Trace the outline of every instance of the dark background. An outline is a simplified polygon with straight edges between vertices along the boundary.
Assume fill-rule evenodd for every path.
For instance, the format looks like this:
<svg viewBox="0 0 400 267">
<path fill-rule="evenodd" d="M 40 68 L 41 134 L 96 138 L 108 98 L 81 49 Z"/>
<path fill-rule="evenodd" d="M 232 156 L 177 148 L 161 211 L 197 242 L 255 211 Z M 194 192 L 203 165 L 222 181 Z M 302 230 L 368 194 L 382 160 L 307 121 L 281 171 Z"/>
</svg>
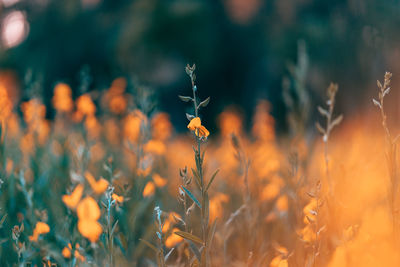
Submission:
<svg viewBox="0 0 400 267">
<path fill-rule="evenodd" d="M 199 93 L 201 97 L 212 96 L 212 101 L 204 114 L 210 129 L 215 130 L 217 114 L 230 104 L 239 107 L 245 118 L 250 118 L 258 99 L 265 98 L 272 102 L 272 112 L 277 121 L 278 130 L 286 130 L 286 109 L 282 96 L 282 82 L 284 77 L 292 78 L 287 64 L 297 62 L 298 42 L 304 42 L 309 63 L 305 78 L 305 85 L 311 97 L 313 106 L 321 103 L 326 89 L 331 81 L 339 83 L 338 110 L 346 114 L 355 113 L 363 106 L 371 104 L 371 98 L 376 95 L 376 79 L 382 79 L 386 70 L 394 72 L 394 84 L 400 71 L 400 2 L 388 0 L 339 0 L 333 1 L 305 0 L 104 0 L 0 0 L 0 14 L 1 28 L 0 69 L 14 72 L 22 100 L 38 93 L 49 107 L 55 82 L 63 81 L 72 85 L 75 97 L 87 90 L 101 90 L 107 88 L 115 77 L 123 76 L 129 80 L 132 87 L 144 85 L 156 91 L 159 109 L 169 112 L 173 123 L 178 129 L 183 129 L 186 124 L 184 113 L 187 107 L 179 102 L 177 94 L 190 94 L 190 84 L 184 70 L 186 63 L 196 63 Z M 15 44 L 8 45 L 5 33 L 7 15 L 21 10 L 25 17 L 25 37 Z M 396 102 L 397 96 L 394 92 L 392 98 Z M 48 116 L 53 116 L 50 108 Z"/>
</svg>

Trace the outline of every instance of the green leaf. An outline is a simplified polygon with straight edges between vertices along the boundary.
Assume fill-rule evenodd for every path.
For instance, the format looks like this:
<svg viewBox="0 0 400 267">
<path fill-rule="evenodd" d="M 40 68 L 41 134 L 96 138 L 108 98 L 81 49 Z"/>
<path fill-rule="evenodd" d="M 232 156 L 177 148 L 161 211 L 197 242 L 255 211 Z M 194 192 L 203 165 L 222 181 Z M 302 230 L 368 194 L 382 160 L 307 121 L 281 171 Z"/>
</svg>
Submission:
<svg viewBox="0 0 400 267">
<path fill-rule="evenodd" d="M 143 239 L 138 239 L 141 241 L 146 245 L 157 253 L 158 253 L 159 250 L 152 244 L 149 242 Z"/>
<path fill-rule="evenodd" d="M 199 188 L 201 187 L 200 177 L 199 176 L 198 172 L 194 169 L 192 167 L 192 172 L 194 177 L 195 177 L 196 182 Z"/>
<path fill-rule="evenodd" d="M 210 97 L 208 97 L 208 98 L 201 102 L 198 106 L 198 108 L 202 107 L 206 107 L 209 103 L 210 101 Z"/>
<path fill-rule="evenodd" d="M 184 190 L 189 196 L 197 205 L 200 209 L 201 208 L 201 204 L 200 203 L 196 198 L 188 189 L 183 186 L 181 186 Z"/>
<path fill-rule="evenodd" d="M 208 236 L 207 243 L 209 248 L 210 247 L 211 247 L 212 242 L 216 229 L 216 224 L 217 220 L 215 219 L 209 231 Z"/>
<path fill-rule="evenodd" d="M 2 227 L 5 220 L 7 216 L 7 214 L 6 214 L 1 218 L 0 223 L 0 227 Z"/>
<path fill-rule="evenodd" d="M 190 114 L 186 113 L 186 116 L 189 121 L 190 121 L 196 117 Z"/>
<path fill-rule="evenodd" d="M 202 245 L 203 245 L 203 240 L 198 237 L 190 233 L 182 231 L 177 231 L 173 233 L 177 235 L 178 235 L 186 239 Z"/>
<path fill-rule="evenodd" d="M 198 261 L 201 261 L 201 253 L 194 243 L 192 241 L 188 240 L 186 241 L 189 243 L 189 247 L 193 253 L 196 257 Z"/>
<path fill-rule="evenodd" d="M 205 192 L 207 192 L 215 178 L 219 171 L 219 169 L 217 169 L 212 176 L 206 188 Z"/>
<path fill-rule="evenodd" d="M 113 235 L 115 231 L 117 225 L 119 221 L 117 220 L 114 224 L 111 231 L 111 235 Z"/>
<path fill-rule="evenodd" d="M 178 95 L 178 96 L 180 99 L 181 100 L 184 102 L 188 102 L 192 100 L 192 98 L 188 96 L 184 96 Z"/>
<path fill-rule="evenodd" d="M 329 117 L 329 115 L 328 111 L 323 108 L 319 106 L 317 108 L 319 112 L 322 116 Z"/>
</svg>

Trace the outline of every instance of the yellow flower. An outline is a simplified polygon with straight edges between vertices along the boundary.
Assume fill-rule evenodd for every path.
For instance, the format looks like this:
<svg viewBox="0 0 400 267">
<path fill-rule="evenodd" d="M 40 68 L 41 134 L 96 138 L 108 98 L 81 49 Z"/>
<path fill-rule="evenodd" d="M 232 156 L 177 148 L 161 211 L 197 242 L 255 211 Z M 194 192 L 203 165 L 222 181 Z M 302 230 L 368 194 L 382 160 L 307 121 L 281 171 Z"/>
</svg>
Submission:
<svg viewBox="0 0 400 267">
<path fill-rule="evenodd" d="M 71 257 L 71 253 L 72 247 L 70 242 L 68 245 L 68 247 L 64 247 L 62 251 L 62 256 L 65 258 L 69 258 Z"/>
<path fill-rule="evenodd" d="M 147 153 L 152 153 L 157 155 L 161 155 L 165 153 L 166 151 L 166 147 L 164 143 L 160 141 L 156 140 L 149 140 L 144 146 L 144 151 Z"/>
<path fill-rule="evenodd" d="M 92 197 L 88 196 L 80 202 L 77 208 L 77 213 L 79 220 L 93 220 L 95 221 L 99 219 L 101 214 L 100 209 L 97 203 Z"/>
<path fill-rule="evenodd" d="M 72 98 L 72 91 L 68 84 L 62 83 L 58 83 L 60 84 L 57 84 L 54 90 L 54 95 L 52 99 L 52 103 L 55 109 L 61 112 L 70 112 L 72 109 L 74 104 Z"/>
<path fill-rule="evenodd" d="M 71 209 L 75 209 L 81 199 L 84 188 L 82 184 L 78 184 L 70 195 L 64 195 L 62 196 L 62 200 L 66 206 L 70 208 Z"/>
<path fill-rule="evenodd" d="M 29 236 L 29 240 L 37 242 L 38 240 L 39 235 L 45 234 L 49 232 L 50 231 L 50 227 L 45 223 L 43 222 L 37 222 L 32 236 Z"/>
<path fill-rule="evenodd" d="M 157 187 L 162 187 L 166 185 L 167 184 L 167 180 L 159 175 L 160 174 L 153 174 L 153 176 L 152 177 L 154 182 Z"/>
<path fill-rule="evenodd" d="M 95 179 L 91 173 L 87 172 L 85 172 L 85 177 L 89 183 L 91 187 L 96 194 L 100 194 L 104 193 L 107 189 L 109 184 L 105 179 L 101 178 L 97 181 Z"/>
<path fill-rule="evenodd" d="M 195 131 L 196 136 L 200 137 L 201 138 L 207 138 L 209 135 L 209 131 L 202 125 L 201 124 L 201 119 L 198 117 L 196 117 L 192 119 L 188 125 L 187 128 L 192 131 Z"/>
<path fill-rule="evenodd" d="M 148 197 L 154 195 L 155 190 L 155 186 L 153 182 L 148 182 L 144 188 L 143 193 L 143 197 Z"/>
<path fill-rule="evenodd" d="M 175 247 L 177 244 L 183 241 L 183 238 L 180 236 L 173 233 L 180 230 L 178 228 L 174 228 L 172 231 L 171 235 L 166 239 L 165 244 L 166 247 L 169 248 Z"/>
<path fill-rule="evenodd" d="M 81 95 L 77 100 L 77 109 L 81 114 L 91 116 L 89 115 L 94 115 L 96 111 L 96 107 L 91 98 L 89 94 L 83 94 L 85 95 Z"/>
<path fill-rule="evenodd" d="M 98 239 L 103 230 L 100 224 L 95 220 L 91 220 L 86 219 L 82 220 L 79 220 L 78 223 L 78 229 L 81 234 L 92 242 L 96 242 Z"/>
<path fill-rule="evenodd" d="M 78 224 L 78 229 L 81 234 L 92 242 L 96 242 L 103 230 L 101 226 L 97 221 L 100 217 L 101 214 L 100 209 L 97 203 L 93 198 L 89 196 L 82 200 L 79 204 L 77 208 L 77 214 L 79 219 Z"/>
<path fill-rule="evenodd" d="M 116 195 L 118 194 L 113 193 L 112 195 L 112 199 L 116 201 L 116 202 L 123 203 L 124 201 L 124 197 L 122 196 Z"/>
</svg>

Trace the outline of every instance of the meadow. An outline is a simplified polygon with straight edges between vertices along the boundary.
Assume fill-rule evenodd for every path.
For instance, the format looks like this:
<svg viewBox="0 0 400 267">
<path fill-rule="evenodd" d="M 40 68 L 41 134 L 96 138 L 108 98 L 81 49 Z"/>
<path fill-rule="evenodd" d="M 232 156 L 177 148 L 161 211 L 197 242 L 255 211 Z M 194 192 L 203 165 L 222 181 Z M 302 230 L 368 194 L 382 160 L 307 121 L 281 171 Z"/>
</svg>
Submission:
<svg viewBox="0 0 400 267">
<path fill-rule="evenodd" d="M 19 104 L 13 100 L 6 88 L 0 84 L 1 128 L 0 151 L 0 266 L 267 266 L 274 267 L 297 266 L 399 266 L 400 233 L 399 196 L 400 182 L 398 170 L 396 127 L 389 125 L 383 100 L 389 99 L 391 75 L 388 71 L 378 84 L 376 95 L 372 96 L 370 106 L 359 115 L 343 116 L 334 110 L 336 94 L 344 94 L 339 85 L 329 84 L 324 102 L 318 106 L 310 107 L 303 87 L 297 87 L 297 94 L 304 97 L 295 103 L 290 94 L 284 95 L 289 108 L 288 119 L 291 134 L 277 135 L 268 100 L 260 100 L 254 108 L 252 122 L 244 122 L 241 113 L 233 108 L 226 109 L 217 117 L 219 134 L 207 130 L 208 122 L 201 119 L 203 110 L 213 103 L 213 96 L 203 95 L 201 84 L 196 84 L 196 67 L 188 65 L 185 70 L 188 76 L 187 88 L 177 98 L 192 111 L 182 116 L 187 118 L 187 133 L 176 133 L 168 114 L 157 111 L 148 92 L 140 89 L 134 95 L 128 92 L 126 78 L 117 76 L 106 91 L 92 91 L 73 98 L 71 86 L 62 82 L 55 85 L 51 103 L 56 113 L 53 120 L 46 119 L 46 107 L 38 96 Z M 309 129 L 304 123 L 311 112 L 320 114 L 316 126 Z M 244 123 L 251 124 L 250 132 L 245 129 Z"/>
</svg>

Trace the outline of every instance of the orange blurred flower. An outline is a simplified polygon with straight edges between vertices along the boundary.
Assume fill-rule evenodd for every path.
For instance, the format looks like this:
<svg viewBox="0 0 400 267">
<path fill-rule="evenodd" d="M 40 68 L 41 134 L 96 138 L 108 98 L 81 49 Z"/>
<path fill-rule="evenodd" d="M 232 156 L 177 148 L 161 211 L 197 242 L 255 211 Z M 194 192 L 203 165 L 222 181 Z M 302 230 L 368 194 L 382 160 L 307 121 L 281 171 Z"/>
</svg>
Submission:
<svg viewBox="0 0 400 267">
<path fill-rule="evenodd" d="M 78 229 L 81 234 L 92 242 L 96 242 L 103 231 L 102 227 L 101 227 L 100 223 L 95 220 L 88 220 L 84 219 L 86 220 L 79 220 L 78 223 Z"/>
<path fill-rule="evenodd" d="M 172 231 L 171 235 L 166 239 L 165 244 L 166 247 L 169 248 L 175 247 L 178 244 L 183 241 L 183 239 L 182 237 L 175 234 L 174 232 L 179 231 L 181 231 L 177 228 L 174 228 Z"/>
<path fill-rule="evenodd" d="M 279 197 L 276 202 L 276 207 L 279 211 L 284 212 L 288 210 L 288 205 L 289 207 L 288 201 L 288 197 L 285 195 L 283 195 Z"/>
<path fill-rule="evenodd" d="M 70 112 L 73 108 L 74 103 L 72 99 L 72 93 L 71 89 L 68 84 L 62 83 L 58 83 L 55 88 L 54 91 L 54 95 L 52 99 L 52 103 L 54 107 L 57 111 L 64 112 Z"/>
<path fill-rule="evenodd" d="M 78 205 L 77 210 L 77 214 L 79 219 L 78 224 L 78 229 L 81 234 L 92 242 L 96 242 L 103 231 L 101 225 L 97 221 L 101 215 L 100 209 L 97 203 L 93 198 L 89 196 L 82 200 Z"/>
<path fill-rule="evenodd" d="M 223 214 L 223 204 L 229 202 L 229 196 L 226 194 L 218 192 L 215 196 L 210 199 L 209 210 L 210 217 L 210 221 L 212 221 L 219 216 L 222 216 Z"/>
<path fill-rule="evenodd" d="M 112 199 L 119 203 L 123 203 L 124 201 L 124 197 L 122 196 L 116 195 L 118 194 L 113 193 L 112 195 Z"/>
<path fill-rule="evenodd" d="M 81 198 L 83 193 L 84 187 L 82 184 L 78 184 L 70 195 L 64 195 L 62 196 L 62 200 L 66 206 L 70 208 L 71 209 L 75 209 L 79 202 Z"/>
<path fill-rule="evenodd" d="M 125 117 L 124 122 L 123 131 L 125 139 L 126 138 L 131 142 L 136 142 L 139 137 L 140 136 L 142 123 L 145 123 L 147 120 L 146 116 L 140 111 L 139 110 L 135 110 L 135 111 Z"/>
<path fill-rule="evenodd" d="M 88 196 L 79 203 L 77 207 L 77 213 L 79 220 L 91 220 L 95 221 L 99 219 L 101 214 L 100 209 L 97 203 L 92 197 Z"/>
<path fill-rule="evenodd" d="M 85 172 L 85 177 L 89 183 L 91 187 L 96 194 L 100 194 L 104 193 L 107 189 L 109 184 L 108 181 L 103 178 L 100 178 L 97 182 L 91 173 L 87 172 Z"/>
<path fill-rule="evenodd" d="M 149 197 L 154 195 L 155 191 L 155 186 L 153 182 L 148 182 L 144 188 L 143 191 L 143 197 Z"/>
<path fill-rule="evenodd" d="M 188 125 L 187 128 L 192 131 L 195 131 L 196 136 L 200 137 L 201 138 L 207 138 L 209 135 L 209 131 L 202 125 L 201 124 L 201 119 L 198 117 L 196 117 L 192 119 Z"/>
<path fill-rule="evenodd" d="M 144 146 L 144 151 L 147 153 L 152 153 L 158 155 L 163 155 L 166 151 L 166 147 L 164 143 L 160 141 L 156 140 L 149 140 Z"/>
<path fill-rule="evenodd" d="M 172 127 L 171 123 L 169 119 L 169 115 L 166 113 L 158 113 L 152 118 L 151 123 L 152 135 L 153 139 L 164 141 L 170 137 L 172 129 Z"/>
<path fill-rule="evenodd" d="M 121 114 L 125 112 L 127 106 L 127 102 L 125 96 L 121 95 L 116 95 L 118 96 L 113 96 L 110 101 L 109 104 L 110 111 L 115 114 Z"/>
<path fill-rule="evenodd" d="M 167 183 L 167 179 L 166 179 L 162 177 L 158 174 L 154 174 L 152 177 L 154 182 L 157 187 L 162 187 L 166 185 Z"/>
<path fill-rule="evenodd" d="M 233 133 L 238 136 L 240 136 L 242 132 L 243 125 L 241 116 L 238 112 L 231 108 L 229 108 L 226 110 L 218 116 L 219 127 L 221 128 L 221 135 L 226 138 L 231 136 L 230 135 Z"/>
<path fill-rule="evenodd" d="M 68 245 L 68 246 L 63 248 L 62 252 L 62 256 L 65 258 L 69 258 L 71 257 L 71 253 L 72 247 L 70 242 Z"/>
<path fill-rule="evenodd" d="M 164 223 L 163 227 L 162 232 L 165 233 L 174 225 L 178 222 L 176 218 L 181 218 L 181 216 L 175 212 L 170 212 L 168 217 L 164 222 Z"/>
<path fill-rule="evenodd" d="M 94 115 L 96 111 L 96 107 L 91 98 L 89 94 L 82 94 L 77 100 L 77 109 L 81 114 L 89 116 Z"/>
<path fill-rule="evenodd" d="M 39 237 L 39 235 L 45 234 L 49 232 L 50 230 L 50 228 L 46 223 L 42 222 L 37 222 L 32 236 L 29 236 L 29 240 L 32 241 L 37 242 Z"/>
<path fill-rule="evenodd" d="M 8 92 L 6 87 L 0 84 L 0 104 L 1 108 L 0 113 L 0 120 L 3 120 L 8 118 L 12 111 L 13 106 L 12 102 L 9 97 Z"/>
<path fill-rule="evenodd" d="M 78 244 L 75 245 L 75 250 L 74 254 L 75 258 L 81 261 L 82 262 L 83 262 L 87 259 L 82 255 L 81 255 L 78 249 L 79 249 L 80 245 Z"/>
<path fill-rule="evenodd" d="M 274 258 L 273 259 L 270 263 L 270 267 L 288 267 L 288 260 L 286 259 L 282 259 L 284 258 L 280 255 L 279 255 Z"/>
</svg>

